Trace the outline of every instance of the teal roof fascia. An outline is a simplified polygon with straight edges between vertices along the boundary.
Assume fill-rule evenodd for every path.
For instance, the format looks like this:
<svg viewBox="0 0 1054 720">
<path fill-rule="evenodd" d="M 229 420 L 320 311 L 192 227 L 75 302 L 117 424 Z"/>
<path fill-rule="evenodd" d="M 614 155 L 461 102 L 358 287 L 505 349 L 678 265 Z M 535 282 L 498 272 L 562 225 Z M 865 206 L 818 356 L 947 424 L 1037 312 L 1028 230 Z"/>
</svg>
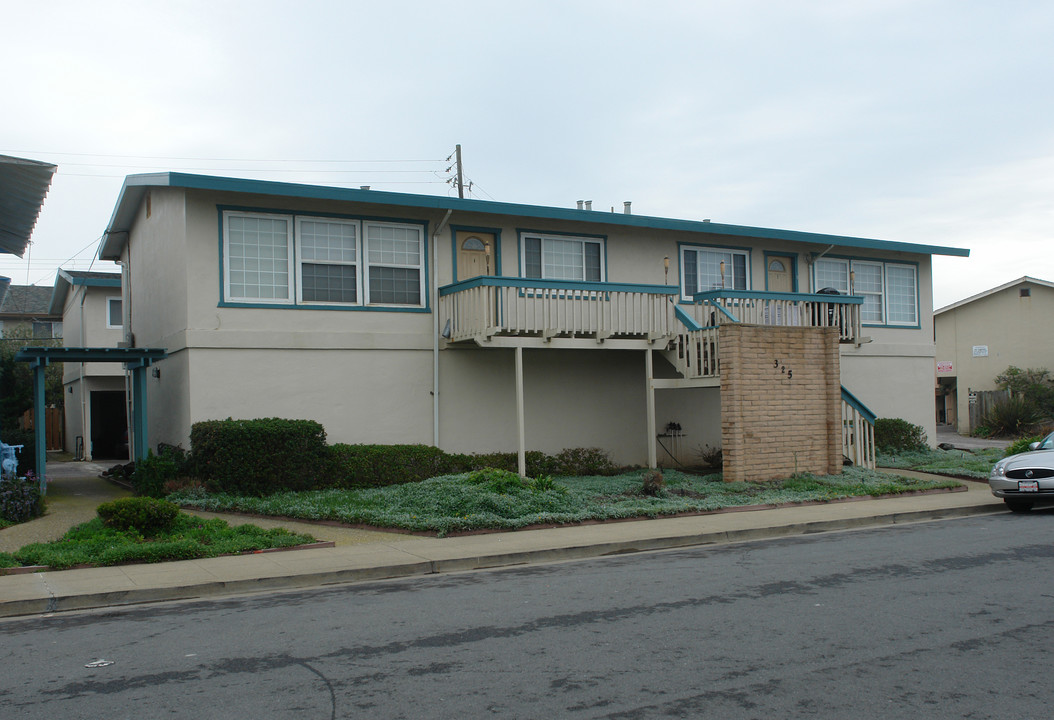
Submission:
<svg viewBox="0 0 1054 720">
<path fill-rule="evenodd" d="M 22 362 L 30 362 L 47 364 L 52 361 L 59 362 L 125 362 L 129 367 L 147 365 L 167 357 L 167 350 L 163 348 L 81 347 L 23 347 L 16 353 L 14 360 Z"/>
<path fill-rule="evenodd" d="M 61 315 L 70 287 L 75 286 L 121 288 L 121 278 L 119 274 L 115 274 L 111 277 L 89 277 L 74 275 L 60 268 L 57 273 L 56 280 L 49 307 L 49 313 Z"/>
<path fill-rule="evenodd" d="M 118 259 L 142 198 L 148 187 L 166 187 L 311 199 L 367 203 L 423 209 L 447 210 L 596 224 L 703 233 L 714 235 L 770 239 L 794 242 L 894 251 L 931 255 L 969 256 L 969 249 L 916 244 L 855 237 L 629 214 L 436 196 L 202 175 L 173 172 L 127 175 L 99 251 L 101 259 Z"/>
</svg>

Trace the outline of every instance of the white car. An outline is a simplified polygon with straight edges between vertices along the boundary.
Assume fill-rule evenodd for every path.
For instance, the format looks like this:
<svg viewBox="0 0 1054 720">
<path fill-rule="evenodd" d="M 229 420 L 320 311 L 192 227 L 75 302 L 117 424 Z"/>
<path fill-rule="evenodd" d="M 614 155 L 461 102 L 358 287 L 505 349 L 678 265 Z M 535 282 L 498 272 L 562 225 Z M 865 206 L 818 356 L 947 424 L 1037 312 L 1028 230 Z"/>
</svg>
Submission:
<svg viewBox="0 0 1054 720">
<path fill-rule="evenodd" d="M 989 485 L 994 495 L 1003 499 L 1010 510 L 1014 512 L 1029 512 L 1034 506 L 1041 505 L 1054 504 L 1054 432 L 1039 442 L 1030 444 L 1029 451 L 1004 458 L 996 463 L 989 476 Z"/>
</svg>

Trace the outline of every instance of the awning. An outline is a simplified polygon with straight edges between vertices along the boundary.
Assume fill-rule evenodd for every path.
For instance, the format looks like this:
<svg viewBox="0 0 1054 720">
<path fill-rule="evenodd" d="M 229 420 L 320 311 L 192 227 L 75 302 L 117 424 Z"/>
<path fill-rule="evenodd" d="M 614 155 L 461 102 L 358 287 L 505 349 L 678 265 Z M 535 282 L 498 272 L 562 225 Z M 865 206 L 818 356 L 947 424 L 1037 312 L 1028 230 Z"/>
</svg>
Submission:
<svg viewBox="0 0 1054 720">
<path fill-rule="evenodd" d="M 39 161 L 0 155 L 0 252 L 13 254 L 21 258 L 27 247 L 41 208 L 57 166 Z"/>
</svg>

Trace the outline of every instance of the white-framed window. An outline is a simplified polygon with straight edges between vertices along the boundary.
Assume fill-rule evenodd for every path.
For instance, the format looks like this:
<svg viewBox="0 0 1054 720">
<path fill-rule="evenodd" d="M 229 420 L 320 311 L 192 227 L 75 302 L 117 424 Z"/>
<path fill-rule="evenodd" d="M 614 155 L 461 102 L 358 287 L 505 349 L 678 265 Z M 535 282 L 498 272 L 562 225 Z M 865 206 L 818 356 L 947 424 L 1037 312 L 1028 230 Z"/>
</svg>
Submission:
<svg viewBox="0 0 1054 720">
<path fill-rule="evenodd" d="M 385 304 L 408 305 L 422 305 L 423 292 L 423 260 L 424 252 L 421 228 L 416 226 L 371 222 L 365 222 L 365 229 L 367 248 L 367 289 L 370 302 Z"/>
<path fill-rule="evenodd" d="M 821 258 L 814 263 L 814 288 L 818 290 L 830 287 L 844 294 L 850 294 L 850 277 L 852 277 L 852 294 L 865 298 L 861 309 L 861 321 L 866 324 L 905 325 L 917 325 L 919 321 L 918 311 L 917 268 L 913 265 L 867 260 L 851 260 L 836 258 Z"/>
<path fill-rule="evenodd" d="M 681 278 L 682 300 L 691 301 L 695 293 L 721 289 L 740 290 L 750 290 L 748 267 L 749 251 L 734 249 L 681 246 Z"/>
<path fill-rule="evenodd" d="M 119 296 L 106 297 L 106 327 L 109 329 L 118 329 L 122 327 L 123 323 L 123 317 L 122 298 Z"/>
<path fill-rule="evenodd" d="M 917 325 L 919 321 L 917 297 L 917 266 L 911 265 L 886 264 L 886 293 L 887 323 L 894 324 Z"/>
<path fill-rule="evenodd" d="M 562 280 L 584 282 L 603 282 L 605 278 L 604 259 L 604 242 L 601 238 L 578 237 L 532 233 L 521 233 L 521 261 L 524 277 L 535 279 Z"/>
<path fill-rule="evenodd" d="M 288 303 L 292 301 L 293 227 L 292 217 L 285 216 L 228 212 L 224 216 L 225 297 L 229 300 L 259 303 Z"/>
<path fill-rule="evenodd" d="M 225 211 L 224 216 L 224 299 L 231 302 L 339 306 L 424 306 L 425 254 L 423 228 L 416 224 L 230 211 Z"/>
<path fill-rule="evenodd" d="M 357 303 L 362 295 L 360 285 L 358 243 L 358 223 L 326 219 L 298 218 L 296 226 L 298 243 L 296 243 L 298 300 L 303 303 Z"/>
</svg>

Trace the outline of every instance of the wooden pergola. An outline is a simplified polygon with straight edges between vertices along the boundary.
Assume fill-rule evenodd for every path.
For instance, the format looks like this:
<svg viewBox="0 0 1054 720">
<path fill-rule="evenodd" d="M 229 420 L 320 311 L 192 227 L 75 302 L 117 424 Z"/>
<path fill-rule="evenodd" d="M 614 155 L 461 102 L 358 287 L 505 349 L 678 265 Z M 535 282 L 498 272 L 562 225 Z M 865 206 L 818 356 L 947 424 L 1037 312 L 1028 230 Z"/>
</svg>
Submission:
<svg viewBox="0 0 1054 720">
<path fill-rule="evenodd" d="M 146 371 L 154 362 L 168 356 L 165 348 L 131 348 L 113 347 L 91 348 L 63 347 L 24 347 L 15 356 L 16 361 L 29 362 L 33 371 L 34 399 L 34 428 L 36 443 L 36 464 L 41 486 L 41 495 L 46 494 L 46 445 L 44 416 L 45 404 L 44 392 L 45 386 L 44 369 L 52 362 L 121 362 L 132 374 L 132 405 L 129 425 L 132 436 L 133 459 L 138 460 L 145 458 L 149 447 L 148 436 Z"/>
</svg>

